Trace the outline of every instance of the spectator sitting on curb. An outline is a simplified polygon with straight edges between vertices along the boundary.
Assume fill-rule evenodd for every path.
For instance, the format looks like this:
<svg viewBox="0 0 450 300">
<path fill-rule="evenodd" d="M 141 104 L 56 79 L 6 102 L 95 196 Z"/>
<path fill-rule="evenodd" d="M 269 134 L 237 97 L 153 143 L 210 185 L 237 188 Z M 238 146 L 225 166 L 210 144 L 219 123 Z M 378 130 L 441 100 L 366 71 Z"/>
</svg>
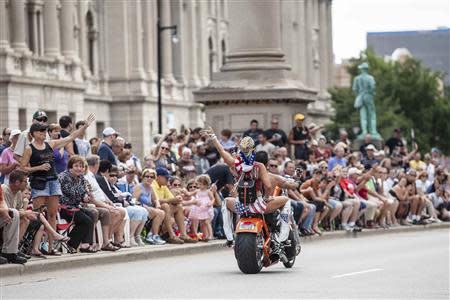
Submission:
<svg viewBox="0 0 450 300">
<path fill-rule="evenodd" d="M 65 219 L 69 222 L 73 220 L 74 224 L 74 228 L 69 233 L 70 240 L 67 244 L 70 246 L 75 253 L 80 245 L 80 252 L 93 253 L 98 252 L 93 246 L 94 241 L 93 236 L 94 228 L 96 220 L 98 220 L 98 212 L 92 209 L 80 207 L 83 202 L 89 202 L 89 196 L 86 187 L 86 183 L 83 175 L 85 166 L 82 157 L 75 155 L 70 158 L 68 165 L 68 169 L 57 176 L 61 186 L 62 195 L 59 203 L 64 206 L 60 212 L 61 218 Z"/>
<path fill-rule="evenodd" d="M 111 233 L 116 224 L 121 223 L 121 217 L 120 212 L 107 197 L 97 182 L 96 175 L 99 169 L 100 163 L 98 155 L 91 155 L 86 158 L 87 168 L 84 175 L 88 185 L 90 201 L 98 212 L 102 228 L 103 241 L 98 241 L 102 244 L 101 249 L 107 251 L 114 251 L 119 249 L 110 242 Z"/>
<path fill-rule="evenodd" d="M 130 246 L 134 247 L 137 246 L 143 246 L 145 245 L 141 238 L 141 233 L 146 223 L 149 214 L 146 209 L 140 206 L 135 204 L 132 200 L 132 194 L 127 192 L 123 193 L 120 190 L 116 185 L 117 181 L 118 168 L 115 166 L 111 166 L 108 178 L 108 182 L 112 192 L 115 198 L 114 202 L 118 204 L 125 208 L 130 220 Z M 119 246 L 123 247 L 122 245 Z"/>
<path fill-rule="evenodd" d="M 169 237 L 167 240 L 168 243 L 178 244 L 189 243 L 195 243 L 196 241 L 192 239 L 187 235 L 184 220 L 183 208 L 181 204 L 182 200 L 182 196 L 181 195 L 174 197 L 167 186 L 170 175 L 166 169 L 160 167 L 156 169 L 156 180 L 153 180 L 151 185 L 165 213 L 165 218 L 164 222 L 165 228 Z M 173 222 L 172 218 L 174 218 L 180 232 L 180 237 L 176 236 L 172 227 Z"/>
<path fill-rule="evenodd" d="M 161 226 L 165 218 L 165 212 L 161 209 L 161 205 L 152 187 L 152 183 L 156 177 L 156 172 L 151 169 L 144 169 L 142 173 L 142 182 L 135 187 L 133 191 L 133 198 L 135 198 L 137 203 L 143 206 L 147 210 L 149 219 L 152 220 L 152 224 L 151 228 L 146 237 L 146 241 L 151 244 L 159 245 L 167 243 L 159 236 Z"/>
<path fill-rule="evenodd" d="M 0 186 L 0 229 L 2 229 L 3 237 L 3 244 L 0 259 L 0 265 L 7 263 L 25 264 L 27 261 L 27 259 L 19 255 L 18 247 L 19 241 L 20 219 L 19 213 L 16 209 L 9 208 L 3 198 L 2 188 Z"/>
<path fill-rule="evenodd" d="M 116 195 L 108 180 L 112 176 L 118 176 L 117 170 L 111 175 L 110 172 L 112 166 L 109 161 L 105 160 L 101 160 L 99 166 L 98 172 L 95 177 L 97 181 L 98 185 L 106 196 L 107 201 L 106 202 L 110 205 L 108 206 L 111 216 L 112 225 L 111 228 L 111 233 L 114 237 L 115 242 L 111 243 L 116 247 L 127 247 L 124 241 L 124 233 L 125 217 L 127 213 L 126 209 L 120 204 L 121 200 Z"/>
</svg>

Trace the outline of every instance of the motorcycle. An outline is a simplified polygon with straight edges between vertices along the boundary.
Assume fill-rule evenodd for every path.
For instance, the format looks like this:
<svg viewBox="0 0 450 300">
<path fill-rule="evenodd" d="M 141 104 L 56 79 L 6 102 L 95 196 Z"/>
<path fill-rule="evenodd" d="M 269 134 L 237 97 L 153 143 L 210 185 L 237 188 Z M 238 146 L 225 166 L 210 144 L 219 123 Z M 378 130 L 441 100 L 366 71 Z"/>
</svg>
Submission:
<svg viewBox="0 0 450 300">
<path fill-rule="evenodd" d="M 234 250 L 239 269 L 246 274 L 255 274 L 260 272 L 263 267 L 268 267 L 281 261 L 286 268 L 292 268 L 301 249 L 298 227 L 294 219 L 289 200 L 285 207 L 288 213 L 286 214 L 279 210 L 273 213 L 267 214 L 256 214 L 247 212 L 242 215 L 236 226 L 235 234 L 236 234 Z M 289 226 L 287 239 L 282 237 L 287 232 L 283 233 L 280 225 L 282 221 L 287 222 Z M 286 220 L 282 220 L 282 218 L 288 218 Z"/>
</svg>

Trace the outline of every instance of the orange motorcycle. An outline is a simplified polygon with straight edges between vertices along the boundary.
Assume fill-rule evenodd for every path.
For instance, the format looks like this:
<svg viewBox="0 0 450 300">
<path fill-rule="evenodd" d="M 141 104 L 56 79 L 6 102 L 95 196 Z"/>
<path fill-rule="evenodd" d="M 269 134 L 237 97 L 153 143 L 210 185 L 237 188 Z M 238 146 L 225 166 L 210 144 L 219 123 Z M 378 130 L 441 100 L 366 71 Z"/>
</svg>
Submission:
<svg viewBox="0 0 450 300">
<path fill-rule="evenodd" d="M 301 250 L 298 228 L 293 216 L 289 201 L 284 209 L 268 214 L 258 214 L 247 212 L 243 213 L 235 229 L 236 237 L 234 250 L 239 269 L 244 273 L 249 274 L 255 274 L 261 271 L 262 267 L 268 267 L 281 261 L 286 268 L 292 268 L 295 262 L 297 256 Z M 256 194 L 252 190 L 252 186 L 253 182 L 248 182 L 239 183 L 238 188 L 240 201 L 245 205 L 250 204 L 257 199 Z M 281 222 L 286 222 L 289 227 L 284 227 L 284 234 L 289 236 L 283 238 Z"/>
</svg>

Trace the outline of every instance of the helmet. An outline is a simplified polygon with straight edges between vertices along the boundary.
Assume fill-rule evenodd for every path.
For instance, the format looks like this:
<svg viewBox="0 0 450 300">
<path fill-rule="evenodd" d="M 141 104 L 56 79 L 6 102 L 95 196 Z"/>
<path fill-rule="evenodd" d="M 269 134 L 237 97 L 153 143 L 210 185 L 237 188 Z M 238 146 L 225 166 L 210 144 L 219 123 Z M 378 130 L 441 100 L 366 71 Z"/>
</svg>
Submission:
<svg viewBox="0 0 450 300">
<path fill-rule="evenodd" d="M 249 155 L 254 149 L 254 142 L 252 138 L 248 136 L 247 136 L 243 138 L 240 143 L 240 149 L 244 154 Z"/>
</svg>

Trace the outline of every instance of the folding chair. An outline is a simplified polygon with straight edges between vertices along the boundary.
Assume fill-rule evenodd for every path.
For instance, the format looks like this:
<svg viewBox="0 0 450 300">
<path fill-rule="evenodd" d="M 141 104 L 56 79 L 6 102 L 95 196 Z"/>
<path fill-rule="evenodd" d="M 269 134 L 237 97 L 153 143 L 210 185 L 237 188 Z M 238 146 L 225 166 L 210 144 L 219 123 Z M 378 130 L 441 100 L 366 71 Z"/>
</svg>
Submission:
<svg viewBox="0 0 450 300">
<path fill-rule="evenodd" d="M 73 218 L 74 213 L 80 209 L 76 208 L 72 208 L 70 209 L 64 206 L 60 205 L 58 209 L 57 216 L 57 223 L 56 228 L 57 232 L 61 234 L 62 235 L 67 237 L 74 225 Z M 68 246 L 66 242 L 60 241 L 54 243 L 56 248 L 60 247 L 63 253 L 68 253 L 72 254 L 74 253 L 72 249 Z M 72 219 L 69 223 L 65 220 L 60 218 L 60 212 L 59 214 L 60 209 L 64 209 L 70 212 L 72 212 Z"/>
</svg>

